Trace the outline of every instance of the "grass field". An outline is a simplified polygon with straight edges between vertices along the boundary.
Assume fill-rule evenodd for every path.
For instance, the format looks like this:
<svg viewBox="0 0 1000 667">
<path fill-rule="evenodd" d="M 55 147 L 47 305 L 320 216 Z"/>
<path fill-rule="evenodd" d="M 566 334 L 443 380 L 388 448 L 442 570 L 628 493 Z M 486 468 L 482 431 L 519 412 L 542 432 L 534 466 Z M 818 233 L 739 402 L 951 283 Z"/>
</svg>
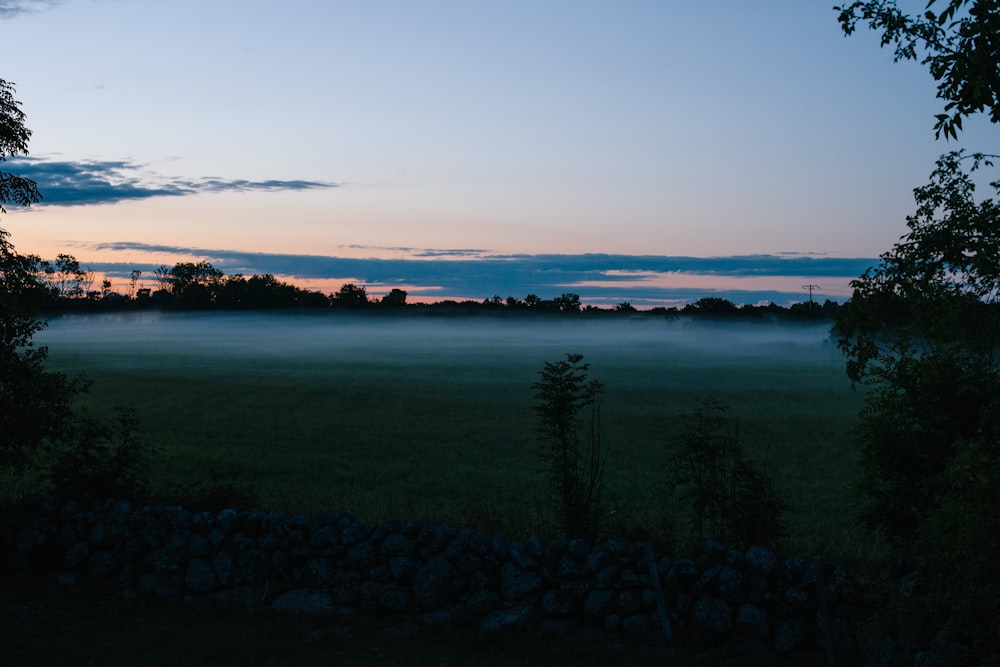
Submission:
<svg viewBox="0 0 1000 667">
<path fill-rule="evenodd" d="M 625 533 L 656 529 L 669 513 L 660 488 L 668 461 L 666 447 L 700 399 L 712 395 L 730 407 L 745 445 L 767 462 L 791 510 L 788 528 L 790 549 L 846 554 L 863 549 L 849 509 L 855 470 L 851 430 L 862 401 L 846 380 L 841 356 L 827 337 L 827 325 L 719 324 L 657 319 L 565 320 L 426 316 L 358 317 L 335 315 L 147 314 L 56 318 L 36 339 L 50 348 L 51 368 L 70 373 L 85 372 L 95 384 L 81 402 L 93 413 L 105 413 L 118 404 L 135 407 L 146 439 L 157 448 L 155 483 L 162 494 L 229 481 L 252 488 L 260 507 L 306 512 L 350 509 L 374 521 L 390 516 L 444 519 L 517 533 L 549 531 L 545 479 L 538 463 L 532 385 L 544 360 L 556 361 L 569 352 L 582 354 L 606 389 L 602 407 L 603 440 L 609 449 L 607 479 L 611 526 Z"/>
</svg>

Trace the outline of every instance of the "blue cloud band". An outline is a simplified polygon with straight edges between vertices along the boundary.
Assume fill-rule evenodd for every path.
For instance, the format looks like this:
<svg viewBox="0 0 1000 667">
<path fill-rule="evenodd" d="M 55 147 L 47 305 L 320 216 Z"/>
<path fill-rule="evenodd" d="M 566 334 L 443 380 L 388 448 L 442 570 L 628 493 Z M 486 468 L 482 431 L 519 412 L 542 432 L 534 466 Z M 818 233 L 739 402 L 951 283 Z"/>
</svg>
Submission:
<svg viewBox="0 0 1000 667">
<path fill-rule="evenodd" d="M 10 172 L 36 182 L 43 198 L 39 205 L 60 206 L 94 205 L 169 196 L 186 196 L 205 192 L 301 190 L 337 187 L 332 183 L 303 180 L 273 180 L 254 181 L 242 179 L 229 180 L 217 178 L 185 179 L 167 178 L 146 171 L 143 166 L 129 161 L 59 161 L 25 157 L 17 157 L 8 160 L 6 167 Z"/>
</svg>

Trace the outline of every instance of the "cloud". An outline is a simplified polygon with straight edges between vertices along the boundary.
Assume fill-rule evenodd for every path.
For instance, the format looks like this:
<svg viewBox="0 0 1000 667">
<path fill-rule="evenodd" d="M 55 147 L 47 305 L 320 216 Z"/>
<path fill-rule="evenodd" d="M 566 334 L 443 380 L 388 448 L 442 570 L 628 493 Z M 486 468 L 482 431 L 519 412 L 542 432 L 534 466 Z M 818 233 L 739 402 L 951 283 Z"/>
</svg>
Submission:
<svg viewBox="0 0 1000 667">
<path fill-rule="evenodd" d="M 330 256 L 275 254 L 113 241 L 95 247 L 100 250 L 143 252 L 177 256 L 177 261 L 207 260 L 228 275 L 273 274 L 304 283 L 344 279 L 388 290 L 398 285 L 428 298 L 484 299 L 495 295 L 522 298 L 531 293 L 547 299 L 566 293 L 578 293 L 585 304 L 607 305 L 628 301 L 636 306 L 685 304 L 706 296 L 724 297 L 738 304 L 772 302 L 784 305 L 805 300 L 804 285 L 818 283 L 813 298 L 843 301 L 849 293 L 848 283 L 878 261 L 870 258 L 841 258 L 764 255 L 708 258 L 595 254 L 573 255 L 492 255 L 485 253 L 465 258 L 466 253 L 481 251 L 408 249 L 409 258 L 350 258 Z M 151 275 L 157 266 L 128 263 L 89 264 L 89 269 L 124 279 L 135 267 Z"/>
<path fill-rule="evenodd" d="M 24 14 L 41 12 L 62 4 L 62 0 L 0 0 L 0 20 L 14 18 L 20 15 Z"/>
<path fill-rule="evenodd" d="M 124 201 L 169 196 L 187 196 L 206 192 L 304 190 L 338 187 L 332 183 L 302 180 L 271 180 L 257 181 L 211 177 L 196 179 L 181 179 L 164 177 L 147 169 L 142 165 L 125 160 L 115 161 L 61 161 L 24 157 L 8 159 L 7 166 L 10 172 L 36 181 L 43 198 L 39 205 L 72 206 L 116 203 Z"/>
</svg>

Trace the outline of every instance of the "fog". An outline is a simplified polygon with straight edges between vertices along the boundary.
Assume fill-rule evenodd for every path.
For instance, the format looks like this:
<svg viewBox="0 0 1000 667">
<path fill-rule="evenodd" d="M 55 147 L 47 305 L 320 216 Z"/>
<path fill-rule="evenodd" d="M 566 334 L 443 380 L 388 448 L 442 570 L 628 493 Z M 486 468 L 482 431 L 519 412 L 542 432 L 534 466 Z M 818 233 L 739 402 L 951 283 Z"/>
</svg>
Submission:
<svg viewBox="0 0 1000 667">
<path fill-rule="evenodd" d="M 652 362 L 668 357 L 676 361 L 712 358 L 734 362 L 801 357 L 828 364 L 843 361 L 829 337 L 829 323 L 783 324 L 768 322 L 710 322 L 680 318 L 641 317 L 623 318 L 577 318 L 461 316 L 410 314 L 399 315 L 194 313 L 135 313 L 59 316 L 35 337 L 37 344 L 49 346 L 54 360 L 80 354 L 109 363 L 117 360 L 163 358 L 272 360 L 304 363 L 378 361 L 397 363 L 430 363 L 469 356 L 515 359 L 532 364 L 561 359 L 564 353 L 581 353 L 591 362 L 637 363 Z"/>
</svg>

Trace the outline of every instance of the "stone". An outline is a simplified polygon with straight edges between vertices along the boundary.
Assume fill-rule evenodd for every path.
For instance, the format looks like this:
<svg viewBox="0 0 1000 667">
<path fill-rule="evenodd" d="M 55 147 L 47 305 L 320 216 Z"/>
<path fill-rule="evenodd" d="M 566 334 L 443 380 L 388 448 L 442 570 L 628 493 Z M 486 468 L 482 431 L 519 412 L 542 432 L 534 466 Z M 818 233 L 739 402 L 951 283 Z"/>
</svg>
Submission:
<svg viewBox="0 0 1000 667">
<path fill-rule="evenodd" d="M 378 558 L 378 549 L 372 541 L 366 540 L 349 549 L 347 553 L 347 558 L 350 564 L 354 567 L 369 567 L 375 564 Z"/>
<path fill-rule="evenodd" d="M 89 544 L 85 542 L 77 542 L 67 550 L 63 560 L 63 567 L 69 570 L 75 570 L 81 567 L 86 563 L 91 551 Z"/>
<path fill-rule="evenodd" d="M 624 617 L 621 622 L 621 630 L 627 635 L 631 637 L 639 637 L 648 633 L 650 628 L 649 619 L 645 614 L 635 613 Z"/>
<path fill-rule="evenodd" d="M 748 568 L 752 571 L 763 575 L 768 576 L 775 571 L 778 565 L 778 559 L 772 550 L 763 547 L 755 546 L 747 549 L 745 556 L 745 561 Z"/>
<path fill-rule="evenodd" d="M 808 624 L 806 620 L 799 618 L 792 618 L 784 621 L 776 628 L 774 635 L 774 649 L 780 653 L 789 653 L 793 651 L 804 643 L 807 637 L 808 631 Z"/>
<path fill-rule="evenodd" d="M 218 589 L 218 583 L 211 567 L 204 561 L 200 559 L 193 559 L 188 562 L 184 577 L 185 586 L 191 593 L 201 594 L 213 592 Z"/>
<path fill-rule="evenodd" d="M 309 543 L 312 548 L 323 550 L 329 549 L 339 545 L 339 540 L 340 534 L 334 526 L 330 525 L 325 525 L 312 533 Z"/>
<path fill-rule="evenodd" d="M 211 545 L 208 539 L 204 536 L 194 533 L 188 542 L 187 547 L 187 551 L 188 555 L 194 558 L 205 559 L 209 558 L 212 552 Z"/>
<path fill-rule="evenodd" d="M 766 611 L 752 604 L 743 604 L 739 609 L 736 616 L 735 625 L 736 630 L 745 637 L 756 640 L 765 639 L 769 636 L 770 630 L 770 625 Z"/>
<path fill-rule="evenodd" d="M 509 556 L 517 566 L 524 570 L 534 570 L 538 567 L 538 563 L 529 553 L 526 547 L 521 544 L 511 544 L 509 547 Z"/>
<path fill-rule="evenodd" d="M 88 561 L 87 572 L 89 576 L 96 577 L 106 577 L 115 571 L 119 564 L 113 553 L 107 550 L 101 550 L 93 553 Z"/>
<path fill-rule="evenodd" d="M 702 642 L 715 640 L 729 632 L 732 628 L 733 620 L 733 612 L 731 607 L 724 601 L 711 596 L 701 596 L 694 605 L 692 612 L 692 624 L 697 639 Z"/>
<path fill-rule="evenodd" d="M 582 560 L 586 559 L 589 554 L 591 549 L 590 545 L 586 540 L 580 539 L 571 539 L 567 545 L 569 555 L 575 559 Z"/>
<path fill-rule="evenodd" d="M 411 599 L 411 594 L 409 590 L 395 583 L 388 583 L 381 586 L 377 595 L 380 606 L 390 611 L 399 613 L 405 611 L 409 607 Z"/>
<path fill-rule="evenodd" d="M 587 596 L 584 601 L 584 617 L 586 623 L 595 625 L 602 623 L 605 616 L 615 597 L 613 592 L 606 590 L 593 590 Z"/>
<path fill-rule="evenodd" d="M 391 579 L 401 582 L 409 582 L 413 577 L 417 570 L 417 563 L 412 558 L 401 556 L 390 558 L 388 565 L 388 572 Z"/>
<path fill-rule="evenodd" d="M 719 597 L 731 604 L 736 604 L 742 599 L 743 579 L 743 575 L 733 567 L 723 566 L 716 581 L 715 591 Z"/>
<path fill-rule="evenodd" d="M 306 582 L 311 586 L 315 588 L 323 588 L 330 585 L 333 580 L 333 567 L 328 559 L 322 558 L 310 558 L 303 570 L 303 576 Z"/>
<path fill-rule="evenodd" d="M 477 590 L 466 600 L 466 607 L 470 613 L 476 616 L 482 616 L 499 608 L 502 603 L 502 598 L 497 592 L 488 590 Z"/>
<path fill-rule="evenodd" d="M 541 602 L 541 607 L 542 611 L 549 615 L 563 617 L 572 615 L 577 610 L 577 605 L 574 599 L 570 596 L 560 591 L 550 590 L 543 595 Z"/>
<path fill-rule="evenodd" d="M 461 589 L 461 580 L 458 571 L 443 557 L 439 555 L 434 557 L 425 565 L 418 570 L 414 576 L 413 587 L 417 604 L 422 608 L 428 610 L 439 609 L 452 600 Z"/>
<path fill-rule="evenodd" d="M 525 571 L 513 563 L 508 562 L 500 570 L 500 592 L 506 600 L 516 601 L 541 588 L 543 584 L 541 577 L 536 572 Z"/>
<path fill-rule="evenodd" d="M 271 604 L 271 609 L 278 612 L 310 616 L 330 615 L 336 612 L 336 608 L 330 595 L 322 591 L 311 589 L 296 589 L 286 592 L 276 598 Z"/>
<path fill-rule="evenodd" d="M 499 609 L 484 616 L 480 622 L 480 629 L 485 632 L 492 633 L 510 630 L 525 628 L 537 619 L 538 613 L 537 609 L 531 605 L 521 605 L 505 609 Z"/>
<path fill-rule="evenodd" d="M 213 559 L 213 568 L 216 577 L 221 586 L 226 587 L 234 586 L 238 581 L 238 569 L 232 557 L 227 552 L 219 551 Z"/>
<path fill-rule="evenodd" d="M 395 533 L 386 537 L 379 550 L 381 555 L 388 558 L 399 557 L 412 557 L 416 551 L 416 546 L 412 540 L 402 533 Z"/>
</svg>

